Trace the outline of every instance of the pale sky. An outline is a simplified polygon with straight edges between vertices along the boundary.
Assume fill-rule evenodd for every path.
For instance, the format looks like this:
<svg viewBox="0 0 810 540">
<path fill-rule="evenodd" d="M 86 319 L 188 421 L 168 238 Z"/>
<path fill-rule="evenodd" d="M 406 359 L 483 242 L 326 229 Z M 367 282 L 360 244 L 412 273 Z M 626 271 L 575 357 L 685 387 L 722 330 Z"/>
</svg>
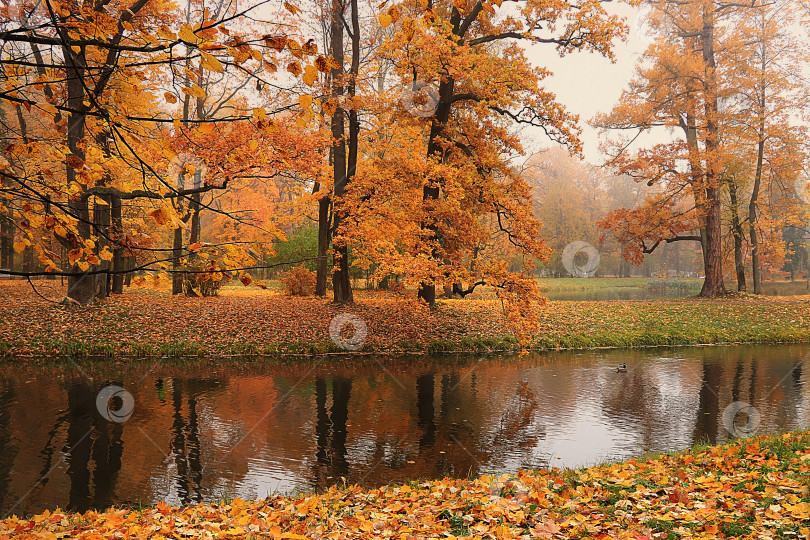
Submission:
<svg viewBox="0 0 810 540">
<path fill-rule="evenodd" d="M 614 50 L 616 58 L 615 64 L 599 54 L 587 53 L 573 53 L 561 58 L 553 46 L 545 45 L 534 45 L 529 48 L 527 54 L 530 60 L 537 65 L 550 69 L 555 75 L 545 81 L 545 87 L 557 94 L 557 99 L 572 113 L 580 115 L 580 126 L 583 130 L 582 137 L 586 160 L 596 165 L 601 164 L 604 158 L 598 149 L 599 133 L 587 124 L 597 113 L 610 111 L 633 75 L 635 66 L 649 42 L 639 25 L 639 10 L 626 5 L 616 5 L 614 11 L 626 17 L 630 30 L 626 43 L 617 41 Z M 528 155 L 552 144 L 540 129 L 524 132 L 524 145 Z"/>
</svg>

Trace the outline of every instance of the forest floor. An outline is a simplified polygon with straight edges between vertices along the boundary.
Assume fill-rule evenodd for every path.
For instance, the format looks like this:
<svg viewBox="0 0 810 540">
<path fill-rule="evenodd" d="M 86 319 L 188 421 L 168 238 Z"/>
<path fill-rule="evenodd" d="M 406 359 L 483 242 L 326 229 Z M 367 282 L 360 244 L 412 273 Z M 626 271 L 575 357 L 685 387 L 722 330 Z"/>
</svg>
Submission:
<svg viewBox="0 0 810 540">
<path fill-rule="evenodd" d="M 433 538 L 510 539 L 601 538 L 642 540 L 691 538 L 788 539 L 810 539 L 810 431 L 736 440 L 728 445 L 695 448 L 682 452 L 640 458 L 578 470 L 537 470 L 510 476 L 425 481 L 368 489 L 355 486 L 334 487 L 322 493 L 270 497 L 255 501 L 236 500 L 178 508 L 161 503 L 152 508 L 118 509 L 72 514 L 57 510 L 24 519 L 13 516 L 0 521 L 0 538 L 42 539 L 47 538 L 206 538 L 373 539 L 396 538 L 414 540 Z"/>
<path fill-rule="evenodd" d="M 338 313 L 351 312 L 365 323 L 368 334 L 359 352 L 393 353 L 431 353 L 503 350 L 517 346 L 497 299 L 440 300 L 434 311 L 412 299 L 390 293 L 356 290 L 356 304 L 344 307 L 316 297 L 292 298 L 266 289 L 227 287 L 219 296 L 206 298 L 172 297 L 164 290 L 129 288 L 125 293 L 87 307 L 65 307 L 53 301 L 63 298 L 64 290 L 57 281 L 35 281 L 37 295 L 25 281 L 0 280 L 0 356 L 33 358 L 78 357 L 117 357 L 312 354 L 342 352 L 330 338 L 329 323 Z M 541 349 L 654 346 L 754 342 L 770 343 L 810 342 L 810 296 L 770 297 L 734 296 L 716 300 L 689 298 L 675 300 L 550 302 L 540 309 L 540 328 L 530 347 Z"/>
</svg>

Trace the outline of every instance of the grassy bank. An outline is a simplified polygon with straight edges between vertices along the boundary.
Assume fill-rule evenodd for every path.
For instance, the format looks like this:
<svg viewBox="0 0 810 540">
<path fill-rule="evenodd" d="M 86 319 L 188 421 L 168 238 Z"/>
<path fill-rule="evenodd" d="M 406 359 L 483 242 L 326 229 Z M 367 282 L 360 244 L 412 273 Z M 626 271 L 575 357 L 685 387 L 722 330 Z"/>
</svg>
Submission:
<svg viewBox="0 0 810 540">
<path fill-rule="evenodd" d="M 697 448 L 688 451 L 577 470 L 530 471 L 502 477 L 485 476 L 470 480 L 447 479 L 370 489 L 355 486 L 332 488 L 324 493 L 272 497 L 257 501 L 238 500 L 177 509 L 161 503 L 152 508 L 66 514 L 59 510 L 24 519 L 13 517 L 0 521 L 0 538 L 291 538 L 411 538 L 617 538 L 626 539 L 735 538 L 807 538 L 810 533 L 810 432 L 744 439 L 724 446 Z"/>
<path fill-rule="evenodd" d="M 514 349 L 516 343 L 495 299 L 440 300 L 437 311 L 392 294 L 357 291 L 355 306 L 340 307 L 318 298 L 288 298 L 271 291 L 230 288 L 217 298 L 170 297 L 167 292 L 134 288 L 94 306 L 68 308 L 36 296 L 24 281 L 0 281 L 0 354 L 9 357 L 117 357 L 322 354 L 341 351 L 330 338 L 328 329 L 331 319 L 346 310 L 363 319 L 369 334 L 360 352 L 393 353 L 433 353 Z M 533 340 L 533 347 L 541 349 L 656 346 L 747 342 L 782 343 L 810 341 L 810 297 L 737 297 L 720 300 L 687 299 L 646 301 L 550 302 L 540 310 L 540 330 Z M 58 299 L 63 290 L 54 282 L 41 282 L 36 285 L 43 296 Z"/>
</svg>

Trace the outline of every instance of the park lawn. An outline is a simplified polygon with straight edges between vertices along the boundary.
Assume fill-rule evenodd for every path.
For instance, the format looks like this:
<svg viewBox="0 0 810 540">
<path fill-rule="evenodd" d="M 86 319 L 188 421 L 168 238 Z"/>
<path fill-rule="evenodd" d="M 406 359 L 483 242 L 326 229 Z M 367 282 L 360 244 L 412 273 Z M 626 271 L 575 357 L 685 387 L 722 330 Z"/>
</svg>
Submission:
<svg viewBox="0 0 810 540">
<path fill-rule="evenodd" d="M 426 481 L 371 489 L 354 486 L 333 487 L 325 492 L 271 497 L 255 501 L 236 500 L 178 508 L 162 503 L 147 509 L 114 509 L 73 514 L 57 510 L 24 519 L 13 516 L 0 521 L 0 538 L 40 539 L 51 538 L 101 539 L 106 538 L 212 538 L 367 539 L 399 538 L 412 540 L 432 538 L 510 539 L 553 538 L 677 539 L 681 538 L 804 539 L 810 537 L 810 432 L 796 432 L 738 440 L 723 446 L 698 447 L 682 452 L 641 458 L 578 470 L 522 471 L 512 476 Z"/>
<path fill-rule="evenodd" d="M 638 277 L 623 278 L 611 277 L 592 277 L 587 279 L 538 277 L 537 281 L 541 291 L 548 292 L 593 291 L 629 288 L 643 290 L 651 283 L 666 281 L 658 278 Z M 677 281 L 686 284 L 699 291 L 703 280 L 695 278 L 678 278 Z"/>
<path fill-rule="evenodd" d="M 441 300 L 433 311 L 411 299 L 390 293 L 358 290 L 354 306 L 338 306 L 318 297 L 293 298 L 255 288 L 229 288 L 216 298 L 171 297 L 166 290 L 132 289 L 90 307 L 66 307 L 36 295 L 25 281 L 0 280 L 0 354 L 10 358 L 201 356 L 231 355 L 250 356 L 341 352 L 329 337 L 328 326 L 333 317 L 345 311 L 358 315 L 368 327 L 368 336 L 360 352 L 393 353 L 436 353 L 462 351 L 508 350 L 517 346 L 509 326 L 502 316 L 500 303 L 492 298 Z M 687 299 L 644 301 L 551 302 L 540 308 L 540 328 L 529 346 L 540 349 L 624 347 L 753 342 L 769 343 L 810 342 L 810 297 L 763 297 L 741 296 L 718 300 Z M 64 292 L 57 281 L 36 281 L 38 293 L 47 298 L 59 299 Z"/>
</svg>

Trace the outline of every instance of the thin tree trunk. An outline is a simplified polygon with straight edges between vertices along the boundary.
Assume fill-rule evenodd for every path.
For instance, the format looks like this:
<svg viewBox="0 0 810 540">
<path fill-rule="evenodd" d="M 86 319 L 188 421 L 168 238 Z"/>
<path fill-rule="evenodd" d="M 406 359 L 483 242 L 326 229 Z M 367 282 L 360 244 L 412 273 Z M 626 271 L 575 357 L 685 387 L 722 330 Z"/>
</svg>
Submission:
<svg viewBox="0 0 810 540">
<path fill-rule="evenodd" d="M 318 202 L 318 249 L 317 253 L 318 257 L 316 269 L 316 287 L 315 294 L 322 297 L 326 295 L 328 280 L 329 269 L 328 252 L 331 241 L 331 213 L 330 209 L 331 199 L 328 195 L 324 195 Z M 313 193 L 320 191 L 320 186 L 317 182 L 313 189 Z"/>
<path fill-rule="evenodd" d="M 757 205 L 761 182 L 764 151 L 764 134 L 760 130 L 760 139 L 758 145 L 758 153 L 756 173 L 751 198 L 749 204 L 749 232 L 751 244 L 752 268 L 754 290 L 754 294 L 761 294 L 761 263 L 760 263 L 758 238 L 756 229 L 758 217 Z"/>
<path fill-rule="evenodd" d="M 743 245 L 744 234 L 742 225 L 740 219 L 738 205 L 738 197 L 736 181 L 732 178 L 727 182 L 730 198 L 730 206 L 732 221 L 732 229 L 734 248 L 734 254 L 737 288 L 737 292 L 745 292 L 747 289 L 742 245 Z"/>
<path fill-rule="evenodd" d="M 183 230 L 180 226 L 174 230 L 172 257 L 172 267 L 173 271 L 172 280 L 172 294 L 175 295 L 183 293 L 183 276 L 180 272 L 181 267 L 180 260 L 182 256 Z"/>
<path fill-rule="evenodd" d="M 111 210 L 111 237 L 113 244 L 113 256 L 112 267 L 115 272 L 112 278 L 112 293 L 118 294 L 123 293 L 124 279 L 124 274 L 120 273 L 124 268 L 124 264 L 123 247 L 121 243 L 123 236 L 122 207 L 121 199 L 118 196 L 112 195 L 110 204 Z"/>
<path fill-rule="evenodd" d="M 13 245 L 15 233 L 14 221 L 8 216 L 2 215 L 0 218 L 0 267 L 13 270 L 14 260 L 14 254 Z"/>
<path fill-rule="evenodd" d="M 757 163 L 753 188 L 749 204 L 749 231 L 752 255 L 752 269 L 754 289 L 754 294 L 761 294 L 761 268 L 757 230 L 758 214 L 757 206 L 761 183 L 763 167 L 765 142 L 765 111 L 766 101 L 765 88 L 766 82 L 764 77 L 766 68 L 766 46 L 764 38 L 761 45 L 760 85 L 758 119 Z"/>
<path fill-rule="evenodd" d="M 200 220 L 200 193 L 196 193 L 192 195 L 191 208 L 190 207 L 191 215 L 191 219 L 190 244 L 194 244 L 200 242 L 200 231 L 201 227 Z"/>
<path fill-rule="evenodd" d="M 111 227 L 111 210 L 110 206 L 111 196 L 100 197 L 106 204 L 96 202 L 93 210 L 93 221 L 98 231 L 110 231 Z M 111 277 L 109 273 L 105 273 L 96 275 L 95 284 L 95 294 L 97 298 L 106 298 L 111 287 L 109 281 Z M 108 244 L 108 240 L 99 234 L 96 244 L 99 251 Z M 108 261 L 101 259 L 97 269 L 107 271 L 111 268 Z"/>
</svg>

